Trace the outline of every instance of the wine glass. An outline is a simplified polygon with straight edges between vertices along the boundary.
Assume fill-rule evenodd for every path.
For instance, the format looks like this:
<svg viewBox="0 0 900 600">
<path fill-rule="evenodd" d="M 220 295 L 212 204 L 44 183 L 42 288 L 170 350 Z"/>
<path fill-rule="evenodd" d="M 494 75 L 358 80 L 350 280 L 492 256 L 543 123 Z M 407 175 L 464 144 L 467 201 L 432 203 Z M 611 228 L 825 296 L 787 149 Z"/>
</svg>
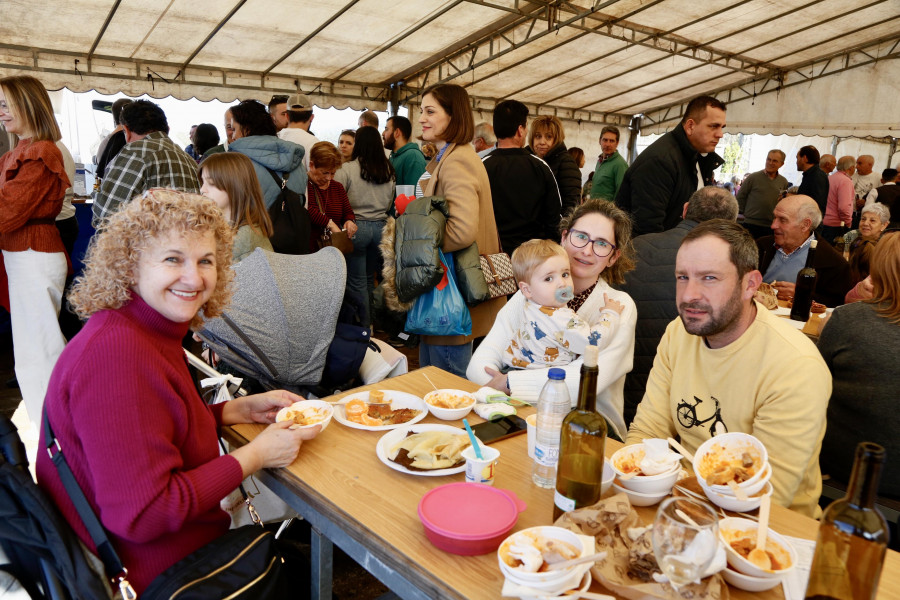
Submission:
<svg viewBox="0 0 900 600">
<path fill-rule="evenodd" d="M 714 511 L 708 504 L 681 497 L 674 497 L 665 500 L 659 507 L 653 526 L 652 535 L 653 548 L 658 565 L 674 587 L 686 585 L 699 580 L 714 558 L 718 547 L 718 520 Z"/>
</svg>

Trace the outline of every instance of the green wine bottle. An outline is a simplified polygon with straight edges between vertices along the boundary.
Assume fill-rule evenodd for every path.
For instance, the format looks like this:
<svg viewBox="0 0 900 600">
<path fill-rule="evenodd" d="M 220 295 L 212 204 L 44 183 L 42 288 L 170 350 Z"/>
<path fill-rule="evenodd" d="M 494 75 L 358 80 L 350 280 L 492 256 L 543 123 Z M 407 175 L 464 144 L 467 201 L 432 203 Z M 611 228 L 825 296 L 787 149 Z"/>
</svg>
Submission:
<svg viewBox="0 0 900 600">
<path fill-rule="evenodd" d="M 607 426 L 605 418 L 595 410 L 598 372 L 598 348 L 590 344 L 584 353 L 576 407 L 565 418 L 562 424 L 560 438 L 560 449 L 554 498 L 554 521 L 564 512 L 592 505 L 598 501 L 601 494 Z"/>
</svg>

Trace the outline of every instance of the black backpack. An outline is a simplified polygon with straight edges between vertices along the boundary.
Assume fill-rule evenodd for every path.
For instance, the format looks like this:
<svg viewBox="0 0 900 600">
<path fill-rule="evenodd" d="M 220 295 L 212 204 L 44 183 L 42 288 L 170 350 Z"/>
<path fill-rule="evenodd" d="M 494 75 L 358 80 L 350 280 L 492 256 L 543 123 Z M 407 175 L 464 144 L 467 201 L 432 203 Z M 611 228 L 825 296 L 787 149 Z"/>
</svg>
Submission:
<svg viewBox="0 0 900 600">
<path fill-rule="evenodd" d="M 53 503 L 35 483 L 28 470 L 28 463 L 25 452 L 15 427 L 7 417 L 0 415 L 0 543 L 10 563 L 1 567 L 16 578 L 32 598 L 54 600 L 93 600 L 111 597 L 111 588 L 98 572 L 92 568 L 76 535 Z"/>
<path fill-rule="evenodd" d="M 282 179 L 275 171 L 266 168 L 280 189 L 279 195 L 269 209 L 269 213 L 273 226 L 273 234 L 269 239 L 276 253 L 297 255 L 310 253 L 311 222 L 305 203 L 304 196 L 287 187 L 288 176 Z"/>
<path fill-rule="evenodd" d="M 359 370 L 368 348 L 378 351 L 378 346 L 371 342 L 369 329 L 361 326 L 361 316 L 363 309 L 362 298 L 354 292 L 346 290 L 338 317 L 334 336 L 327 352 L 326 361 L 317 395 L 327 395 L 353 387 L 358 384 Z"/>
</svg>

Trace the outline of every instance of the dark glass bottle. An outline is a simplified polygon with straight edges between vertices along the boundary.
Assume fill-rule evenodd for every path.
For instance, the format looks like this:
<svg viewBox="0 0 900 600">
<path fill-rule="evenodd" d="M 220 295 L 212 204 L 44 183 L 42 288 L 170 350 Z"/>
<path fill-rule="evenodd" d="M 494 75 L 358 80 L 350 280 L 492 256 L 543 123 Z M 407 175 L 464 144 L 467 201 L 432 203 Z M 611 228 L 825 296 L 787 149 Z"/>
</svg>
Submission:
<svg viewBox="0 0 900 600">
<path fill-rule="evenodd" d="M 885 457 L 884 447 L 865 441 L 857 446 L 854 466 L 846 497 L 830 504 L 822 517 L 805 598 L 813 600 L 870 600 L 875 598 L 889 537 L 886 520 L 874 506 L 880 476 Z"/>
<path fill-rule="evenodd" d="M 805 266 L 798 273 L 795 286 L 795 292 L 792 306 L 790 314 L 790 319 L 806 322 L 809 318 L 817 281 L 817 273 L 814 267 L 813 267 L 817 244 L 817 240 L 813 239 L 808 250 Z"/>
<path fill-rule="evenodd" d="M 605 418 L 595 410 L 598 372 L 598 348 L 590 344 L 584 353 L 576 407 L 565 418 L 562 425 L 560 439 L 560 449 L 554 497 L 554 521 L 564 512 L 592 505 L 598 501 L 601 494 L 607 426 Z"/>
</svg>

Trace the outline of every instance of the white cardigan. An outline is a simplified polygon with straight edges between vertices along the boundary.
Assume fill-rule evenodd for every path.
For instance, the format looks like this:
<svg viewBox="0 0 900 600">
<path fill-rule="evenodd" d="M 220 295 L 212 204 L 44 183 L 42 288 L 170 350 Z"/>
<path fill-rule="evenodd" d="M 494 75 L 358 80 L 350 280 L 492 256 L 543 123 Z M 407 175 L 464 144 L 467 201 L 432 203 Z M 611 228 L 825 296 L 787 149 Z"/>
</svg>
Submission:
<svg viewBox="0 0 900 600">
<path fill-rule="evenodd" d="M 631 371 L 633 364 L 637 312 L 634 302 L 627 293 L 613 289 L 601 278 L 577 314 L 593 326 L 598 321 L 604 303 L 603 295 L 624 304 L 618 331 L 606 349 L 600 352 L 596 410 L 605 416 L 615 429 L 617 433 L 623 440 L 626 432 L 623 414 L 624 400 L 623 389 L 626 374 Z M 486 385 L 491 378 L 483 369 L 490 367 L 499 371 L 503 363 L 503 354 L 520 325 L 525 297 L 518 291 L 500 311 L 490 331 L 478 347 L 467 368 L 467 378 L 480 385 Z M 511 395 L 515 398 L 530 402 L 536 402 L 542 387 L 548 378 L 547 369 L 510 370 L 508 374 Z M 576 398 L 582 361 L 578 359 L 565 367 L 567 384 L 572 398 Z"/>
</svg>

